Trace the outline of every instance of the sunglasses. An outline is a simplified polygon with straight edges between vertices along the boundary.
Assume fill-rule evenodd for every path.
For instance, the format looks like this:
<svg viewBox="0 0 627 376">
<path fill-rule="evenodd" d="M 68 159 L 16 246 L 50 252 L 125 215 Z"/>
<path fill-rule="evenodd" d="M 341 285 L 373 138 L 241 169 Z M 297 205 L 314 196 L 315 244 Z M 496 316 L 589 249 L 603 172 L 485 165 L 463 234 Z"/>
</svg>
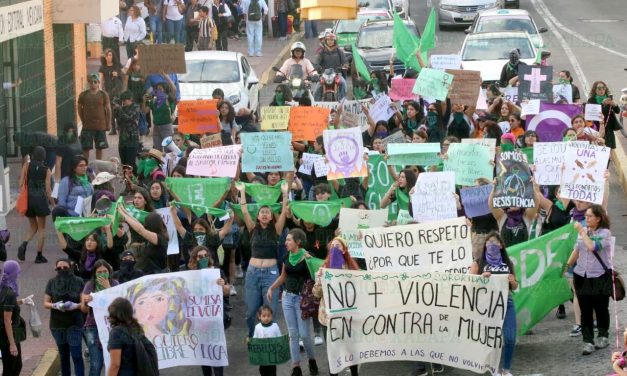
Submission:
<svg viewBox="0 0 627 376">
<path fill-rule="evenodd" d="M 597 86 L 596 89 L 599 90 L 603 90 L 607 88 L 603 86 L 602 86 Z"/>
</svg>

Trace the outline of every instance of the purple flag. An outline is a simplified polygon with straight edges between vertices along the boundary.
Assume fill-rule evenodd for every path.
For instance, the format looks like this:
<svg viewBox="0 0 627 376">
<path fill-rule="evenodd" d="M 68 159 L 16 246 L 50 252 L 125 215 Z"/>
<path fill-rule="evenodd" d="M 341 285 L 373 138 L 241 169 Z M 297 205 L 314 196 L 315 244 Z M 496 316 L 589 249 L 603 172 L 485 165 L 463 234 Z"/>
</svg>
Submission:
<svg viewBox="0 0 627 376">
<path fill-rule="evenodd" d="M 571 120 L 575 115 L 582 114 L 582 106 L 579 104 L 557 104 L 541 102 L 539 114 L 526 116 L 526 130 L 535 130 L 538 135 L 539 141 L 544 142 L 557 142 L 563 139 L 562 135 L 564 130 L 571 127 Z"/>
</svg>

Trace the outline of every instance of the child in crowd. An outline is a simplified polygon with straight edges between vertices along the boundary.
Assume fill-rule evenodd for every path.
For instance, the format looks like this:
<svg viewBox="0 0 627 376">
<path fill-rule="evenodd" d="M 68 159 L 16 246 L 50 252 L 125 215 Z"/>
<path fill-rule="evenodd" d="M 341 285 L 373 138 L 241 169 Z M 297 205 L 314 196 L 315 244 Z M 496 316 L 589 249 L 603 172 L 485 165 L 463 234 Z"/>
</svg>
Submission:
<svg viewBox="0 0 627 376">
<path fill-rule="evenodd" d="M 260 321 L 255 327 L 253 338 L 269 338 L 280 337 L 281 335 L 280 329 L 277 323 L 273 322 L 273 310 L 267 305 L 262 305 L 259 309 L 257 315 L 258 320 Z M 263 365 L 259 367 L 260 376 L 276 376 L 276 365 Z"/>
</svg>

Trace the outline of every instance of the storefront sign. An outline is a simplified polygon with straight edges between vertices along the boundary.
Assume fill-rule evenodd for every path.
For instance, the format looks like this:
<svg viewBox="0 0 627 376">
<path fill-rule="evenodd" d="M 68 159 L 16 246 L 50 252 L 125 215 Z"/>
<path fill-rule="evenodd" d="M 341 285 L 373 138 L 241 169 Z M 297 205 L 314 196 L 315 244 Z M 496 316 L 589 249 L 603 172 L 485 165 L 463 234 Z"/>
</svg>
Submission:
<svg viewBox="0 0 627 376">
<path fill-rule="evenodd" d="M 11 39 L 29 34 L 43 29 L 43 0 L 33 0 L 0 8 L 0 43 Z"/>
</svg>

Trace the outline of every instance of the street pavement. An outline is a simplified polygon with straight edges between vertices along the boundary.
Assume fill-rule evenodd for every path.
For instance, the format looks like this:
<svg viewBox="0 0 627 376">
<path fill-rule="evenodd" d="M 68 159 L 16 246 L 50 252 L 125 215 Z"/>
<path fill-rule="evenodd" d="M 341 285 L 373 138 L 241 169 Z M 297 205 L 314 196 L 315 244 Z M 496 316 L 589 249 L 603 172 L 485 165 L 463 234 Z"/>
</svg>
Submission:
<svg viewBox="0 0 627 376">
<path fill-rule="evenodd" d="M 625 14 L 623 0 L 609 0 L 593 2 L 582 0 L 521 0 L 521 7 L 531 13 L 539 27 L 546 26 L 550 29 L 543 37 L 552 55 L 548 62 L 554 66 L 554 72 L 564 69 L 570 70 L 584 97 L 593 81 L 601 79 L 609 85 L 617 99 L 620 95 L 620 89 L 627 86 L 627 72 L 623 71 L 627 64 L 627 39 L 619 37 L 624 33 Z M 573 375 L 580 376 L 603 375 L 611 373 L 609 359 L 613 346 L 584 357 L 581 353 L 582 337 L 570 338 L 568 334 L 574 322 L 571 305 L 566 303 L 567 319 L 558 321 L 552 313 L 535 327 L 532 335 L 519 336 L 512 371 L 514 375 Z M 249 366 L 244 339 L 246 335 L 242 280 L 235 284 L 240 295 L 231 297 L 233 325 L 226 331 L 230 366 L 225 369 L 225 375 L 257 375 L 256 367 Z M 30 245 L 23 268 L 20 290 L 23 294 L 34 293 L 36 302 L 42 302 L 46 281 L 54 275 L 52 260 L 62 256 L 49 220 L 45 254 L 51 262 L 43 265 L 34 265 L 34 244 Z M 612 223 L 612 233 L 617 237 L 616 270 L 627 271 L 627 220 L 627 201 L 616 178 L 616 170 L 612 164 L 611 170 L 609 215 Z M 44 329 L 42 337 L 35 340 L 29 338 L 24 344 L 24 375 L 30 375 L 46 349 L 55 347 L 49 331 Z M 364 363 L 360 368 L 360 375 L 412 375 L 415 366 L 410 362 Z M 264 39 L 264 57 L 248 59 L 259 77 L 272 65 L 282 49 L 288 42 Z M 437 31 L 437 47 L 432 53 L 458 53 L 465 34 L 460 30 Z M 27 221 L 13 212 L 6 219 L 12 234 L 8 249 L 10 257 L 15 258 L 15 253 L 26 231 Z M 427 7 L 431 0 L 423 1 L 411 1 L 411 14 L 421 31 L 428 15 Z M 618 332 L 622 342 L 622 333 L 625 326 L 626 302 L 616 303 L 618 323 L 612 313 L 612 323 L 611 338 Z M 201 375 L 200 367 L 181 367 L 162 370 L 161 375 Z M 325 346 L 316 346 L 316 356 L 322 375 L 328 374 Z M 261 89 L 260 101 L 263 106 L 269 104 L 274 90 L 274 83 Z M 246 52 L 245 38 L 239 41 L 228 40 L 231 49 Z M 114 155 L 117 150 L 116 136 L 109 136 L 110 146 L 106 155 Z M 19 162 L 12 162 L 12 184 L 15 193 Z M 469 375 L 471 372 L 446 367 L 445 375 Z M 290 369 L 288 364 L 277 367 L 279 376 L 290 375 Z M 279 311 L 274 317 L 284 333 L 287 329 Z M 308 51 L 315 51 L 317 40 L 305 40 Z M 50 312 L 39 309 L 46 328 Z M 627 140 L 618 133 L 617 138 L 627 151 Z M 90 60 L 89 71 L 97 71 L 98 63 Z M 303 374 L 308 375 L 305 353 L 303 355 Z M 611 300 L 611 310 L 615 306 Z"/>
</svg>

